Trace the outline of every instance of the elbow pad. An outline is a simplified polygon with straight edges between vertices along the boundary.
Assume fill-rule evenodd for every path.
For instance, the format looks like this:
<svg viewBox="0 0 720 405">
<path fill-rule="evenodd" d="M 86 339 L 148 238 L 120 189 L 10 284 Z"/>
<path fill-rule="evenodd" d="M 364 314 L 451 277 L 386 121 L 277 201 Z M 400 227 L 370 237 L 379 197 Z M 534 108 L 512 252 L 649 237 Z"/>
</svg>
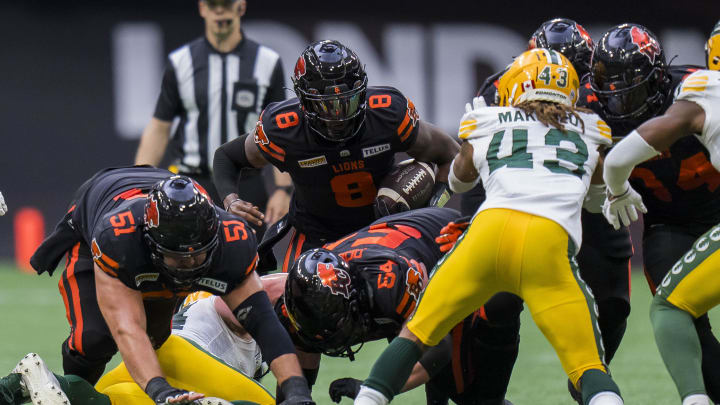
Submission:
<svg viewBox="0 0 720 405">
<path fill-rule="evenodd" d="M 474 187 L 478 182 L 480 178 L 479 176 L 473 181 L 468 182 L 464 182 L 458 179 L 454 172 L 454 159 L 450 166 L 448 178 L 449 189 L 456 193 L 462 193 L 468 191 Z"/>
<path fill-rule="evenodd" d="M 272 307 L 265 291 L 259 291 L 249 297 L 238 306 L 233 312 L 239 322 L 256 341 L 260 347 L 262 355 L 266 362 L 270 365 L 275 358 L 285 354 L 295 354 L 295 348 L 287 332 L 281 324 Z"/>
</svg>

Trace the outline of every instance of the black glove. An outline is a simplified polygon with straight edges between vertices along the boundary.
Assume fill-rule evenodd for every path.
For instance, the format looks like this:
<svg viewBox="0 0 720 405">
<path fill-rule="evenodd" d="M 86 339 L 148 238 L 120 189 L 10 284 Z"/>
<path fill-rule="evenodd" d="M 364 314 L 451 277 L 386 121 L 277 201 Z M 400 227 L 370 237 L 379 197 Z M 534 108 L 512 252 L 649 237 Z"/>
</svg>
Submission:
<svg viewBox="0 0 720 405">
<path fill-rule="evenodd" d="M 334 381 L 330 384 L 329 390 L 329 394 L 331 398 L 334 402 L 339 403 L 343 396 L 347 397 L 351 399 L 355 399 L 361 387 L 362 381 L 357 379 L 351 378 L 342 378 Z"/>
<path fill-rule="evenodd" d="M 173 387 L 162 377 L 157 376 L 149 381 L 146 386 L 145 391 L 149 397 L 153 399 L 158 404 L 168 404 L 168 401 L 176 398 L 180 396 L 191 392 Z M 184 401 L 180 402 L 175 402 L 175 404 L 188 404 L 197 403 L 194 401 Z"/>
<path fill-rule="evenodd" d="M 308 383 L 304 377 L 294 376 L 285 380 L 280 386 L 281 398 L 286 398 L 278 405 L 315 405 L 315 402 L 312 400 Z"/>
</svg>

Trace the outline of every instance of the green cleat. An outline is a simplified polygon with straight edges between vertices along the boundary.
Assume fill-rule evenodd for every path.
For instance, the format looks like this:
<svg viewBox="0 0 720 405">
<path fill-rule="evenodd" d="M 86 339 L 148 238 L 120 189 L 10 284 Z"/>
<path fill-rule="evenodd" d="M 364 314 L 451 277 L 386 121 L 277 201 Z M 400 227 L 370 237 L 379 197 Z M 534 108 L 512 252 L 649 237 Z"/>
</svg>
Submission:
<svg viewBox="0 0 720 405">
<path fill-rule="evenodd" d="M 22 383 L 21 375 L 13 372 L 7 376 L 0 378 L 0 405 L 19 405 L 29 400 L 27 393 L 23 388 Z"/>
</svg>

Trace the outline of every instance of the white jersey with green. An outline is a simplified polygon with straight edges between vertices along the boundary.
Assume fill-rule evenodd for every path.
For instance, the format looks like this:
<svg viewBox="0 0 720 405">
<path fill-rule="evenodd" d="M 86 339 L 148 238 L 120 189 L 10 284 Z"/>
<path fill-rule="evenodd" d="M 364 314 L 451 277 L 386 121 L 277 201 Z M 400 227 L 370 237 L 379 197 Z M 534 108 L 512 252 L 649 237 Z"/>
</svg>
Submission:
<svg viewBox="0 0 720 405">
<path fill-rule="evenodd" d="M 549 127 L 539 122 L 533 115 L 512 107 L 484 107 L 467 113 L 463 116 L 458 137 L 471 143 L 474 149 L 473 159 L 487 193 L 486 201 L 479 207 L 478 212 L 493 208 L 506 208 L 541 216 L 556 222 L 568 232 L 578 251 L 581 244 L 581 228 L 580 217 L 583 200 L 587 192 L 592 174 L 598 162 L 600 147 L 612 145 L 610 127 L 595 114 L 578 112 L 582 123 L 575 116 L 570 116 L 564 121 L 565 131 Z"/>
<path fill-rule="evenodd" d="M 699 70 L 686 77 L 679 88 L 676 100 L 684 100 L 693 102 L 699 105 L 705 111 L 705 121 L 703 127 L 702 133 L 695 135 L 709 151 L 711 162 L 716 169 L 720 171 L 720 71 Z"/>
</svg>

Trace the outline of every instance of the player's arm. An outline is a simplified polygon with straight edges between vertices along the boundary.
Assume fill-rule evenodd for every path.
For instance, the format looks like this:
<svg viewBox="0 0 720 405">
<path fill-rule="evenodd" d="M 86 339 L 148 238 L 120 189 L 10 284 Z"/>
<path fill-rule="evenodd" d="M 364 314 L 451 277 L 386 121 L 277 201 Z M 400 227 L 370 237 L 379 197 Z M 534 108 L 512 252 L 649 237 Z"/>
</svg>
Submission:
<svg viewBox="0 0 720 405">
<path fill-rule="evenodd" d="M 213 165 L 213 179 L 218 192 L 223 199 L 224 209 L 254 224 L 261 225 L 265 215 L 255 206 L 239 198 L 236 192 L 237 179 L 243 169 L 261 168 L 268 163 L 255 145 L 252 134 L 245 134 L 219 147 L 214 154 Z"/>
<path fill-rule="evenodd" d="M 633 168 L 637 165 L 657 155 L 681 138 L 696 133 L 702 133 L 705 117 L 705 112 L 698 104 L 688 101 L 678 100 L 661 116 L 647 121 L 617 144 L 606 157 L 604 165 L 604 178 L 610 193 L 614 196 L 620 196 L 628 190 L 627 180 Z"/>
<path fill-rule="evenodd" d="M 438 166 L 437 181 L 447 183 L 450 164 L 460 148 L 456 141 L 445 132 L 433 124 L 423 121 L 419 121 L 417 138 L 407 152 L 410 156 L 424 162 L 433 162 Z"/>
<path fill-rule="evenodd" d="M 255 272 L 251 272 L 243 282 L 229 293 L 222 297 L 241 325 L 255 340 L 259 346 L 264 358 L 268 363 L 280 386 L 281 391 L 285 399 L 304 400 L 311 401 L 310 392 L 307 381 L 304 377 L 292 341 L 275 314 L 267 294 L 263 289 L 263 285 L 259 277 Z"/>
<path fill-rule="evenodd" d="M 162 159 L 166 149 L 170 135 L 171 126 L 173 118 L 181 112 L 182 108 L 175 71 L 171 61 L 168 60 L 162 81 L 160 94 L 156 104 L 154 115 L 144 130 L 141 139 L 135 158 L 135 164 L 149 164 L 155 166 L 159 164 Z"/>
<path fill-rule="evenodd" d="M 472 189 L 477 183 L 480 176 L 475 166 L 473 159 L 474 149 L 471 143 L 467 141 L 463 141 L 460 151 L 454 159 L 453 159 L 448 178 L 450 189 L 454 192 L 461 193 Z"/>
<path fill-rule="evenodd" d="M 156 355 L 146 332 L 146 316 L 141 293 L 126 286 L 118 279 L 107 274 L 95 263 L 94 270 L 98 305 L 129 372 L 134 380 L 153 400 L 171 403 L 199 399 L 204 395 L 176 389 L 168 384 L 165 380 Z"/>
<path fill-rule="evenodd" d="M 170 136 L 171 122 L 158 119 L 153 117 L 145 128 L 143 132 L 135 158 L 134 164 L 138 165 L 147 164 L 157 166 L 162 159 Z"/>
<path fill-rule="evenodd" d="M 273 167 L 273 172 L 276 189 L 268 200 L 267 206 L 265 211 L 266 215 L 266 222 L 270 224 L 274 223 L 284 216 L 289 210 L 289 205 L 292 193 L 292 182 L 289 174 L 280 172 L 277 168 Z"/>
</svg>

